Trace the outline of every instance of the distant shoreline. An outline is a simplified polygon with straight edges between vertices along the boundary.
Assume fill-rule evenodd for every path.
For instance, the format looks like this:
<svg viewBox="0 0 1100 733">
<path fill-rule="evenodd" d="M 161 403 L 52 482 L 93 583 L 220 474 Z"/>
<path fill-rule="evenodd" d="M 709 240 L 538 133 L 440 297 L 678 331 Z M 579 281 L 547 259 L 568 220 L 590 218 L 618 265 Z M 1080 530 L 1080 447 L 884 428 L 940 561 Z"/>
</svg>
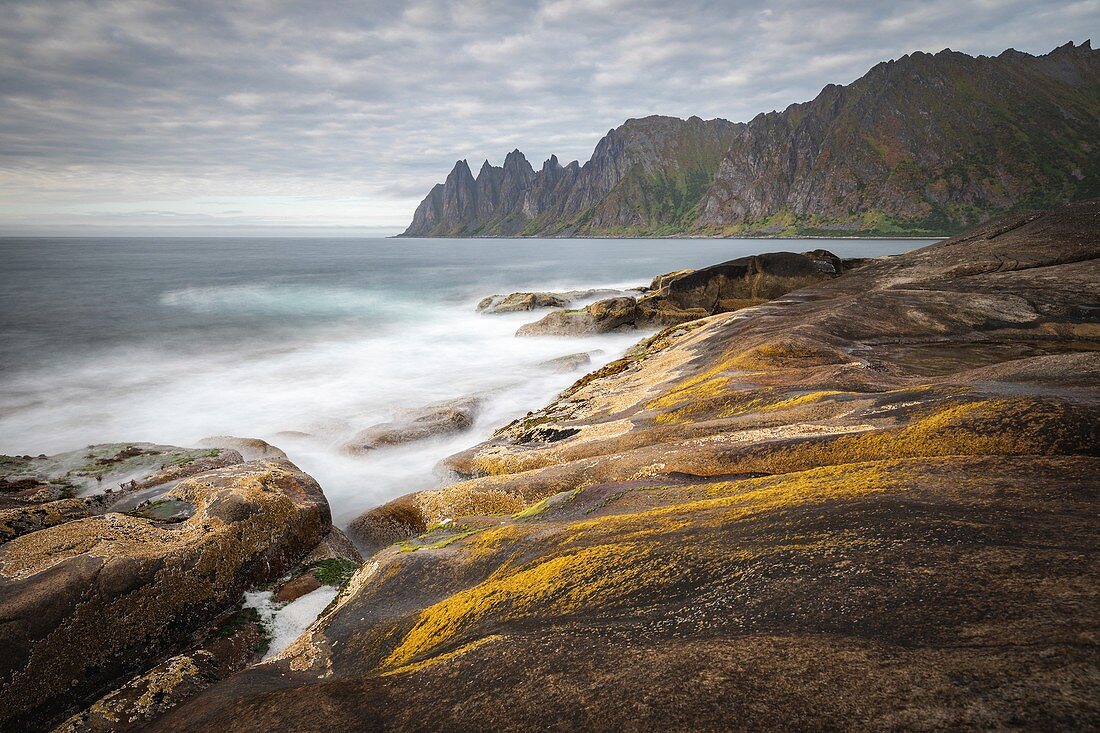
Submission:
<svg viewBox="0 0 1100 733">
<path fill-rule="evenodd" d="M 454 235 L 444 236 L 415 236 L 393 235 L 386 239 L 433 240 L 441 239 L 532 240 L 600 239 L 647 240 L 699 239 L 704 240 L 751 240 L 755 239 L 784 240 L 880 240 L 888 241 L 903 240 L 925 241 L 930 240 L 945 240 L 951 237 L 947 235 L 921 236 L 908 235 L 888 236 L 865 236 L 851 235 L 843 236 L 797 235 L 786 236 L 772 235 L 748 236 L 688 235 L 637 236 L 583 235 L 557 237 L 535 236 Z"/>
</svg>

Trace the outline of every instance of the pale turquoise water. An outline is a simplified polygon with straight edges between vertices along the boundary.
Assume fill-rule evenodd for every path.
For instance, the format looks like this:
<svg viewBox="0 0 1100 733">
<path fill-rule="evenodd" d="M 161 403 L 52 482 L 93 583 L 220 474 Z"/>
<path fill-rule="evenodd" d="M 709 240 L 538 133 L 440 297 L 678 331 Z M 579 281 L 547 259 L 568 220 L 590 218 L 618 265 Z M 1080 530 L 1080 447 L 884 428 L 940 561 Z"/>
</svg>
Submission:
<svg viewBox="0 0 1100 733">
<path fill-rule="evenodd" d="M 826 248 L 844 257 L 893 254 L 926 244 L 910 240 L 509 240 L 165 239 L 0 239 L 0 453 L 49 453 L 107 441 L 144 441 L 185 444 L 215 433 L 254 436 L 274 441 L 320 480 L 339 520 L 345 521 L 366 507 L 437 481 L 431 468 L 441 457 L 481 440 L 495 427 L 546 402 L 581 374 L 549 374 L 538 362 L 577 351 L 602 350 L 589 369 L 618 356 L 639 334 L 572 339 L 515 339 L 514 329 L 538 315 L 480 316 L 472 308 L 482 296 L 519 290 L 641 285 L 660 272 L 709 264 L 764 251 Z M 357 459 L 342 455 L 337 447 L 357 430 L 390 417 L 394 410 L 475 392 L 488 400 L 474 430 L 455 438 Z M 309 439 L 280 436 L 286 430 L 309 433 Z"/>
</svg>

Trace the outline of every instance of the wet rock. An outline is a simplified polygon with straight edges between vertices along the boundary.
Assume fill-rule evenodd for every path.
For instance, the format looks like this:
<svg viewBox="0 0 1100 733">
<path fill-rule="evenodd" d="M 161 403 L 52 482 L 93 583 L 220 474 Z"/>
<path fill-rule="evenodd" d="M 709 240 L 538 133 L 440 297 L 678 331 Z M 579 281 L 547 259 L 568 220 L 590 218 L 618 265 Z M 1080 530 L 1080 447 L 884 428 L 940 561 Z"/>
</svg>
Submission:
<svg viewBox="0 0 1100 733">
<path fill-rule="evenodd" d="M 169 499 L 159 499 L 159 500 L 143 502 L 128 514 L 133 516 L 167 524 L 172 524 L 184 521 L 195 514 L 194 504 L 184 501 Z"/>
<path fill-rule="evenodd" d="M 556 372 L 570 372 L 590 363 L 591 363 L 591 357 L 589 353 L 585 352 L 564 355 L 542 362 L 538 365 Z"/>
<path fill-rule="evenodd" d="M 192 449 L 146 443 L 92 445 L 83 450 L 66 452 L 52 456 L 0 457 L 0 507 L 23 506 L 76 497 L 88 498 L 93 495 L 109 494 L 115 502 L 124 495 L 135 491 L 152 489 L 202 472 L 239 463 L 243 460 L 237 451 L 205 448 Z"/>
<path fill-rule="evenodd" d="M 522 326 L 517 332 L 516 336 L 547 335 L 569 336 L 611 332 L 634 327 L 636 299 L 629 297 L 618 297 L 596 302 L 582 309 L 551 312 L 540 321 Z"/>
<path fill-rule="evenodd" d="M 264 458 L 287 459 L 287 455 L 280 449 L 260 439 L 254 438 L 245 438 L 234 436 L 211 436 L 197 442 L 198 447 L 215 448 L 236 451 L 242 456 L 245 461 L 249 461 Z"/>
<path fill-rule="evenodd" d="M 527 311 L 539 308 L 564 307 L 568 304 L 567 300 L 553 293 L 543 292 L 518 292 L 503 296 L 499 295 L 489 296 L 481 300 L 476 307 L 476 311 L 487 314 Z"/>
<path fill-rule="evenodd" d="M 317 578 L 315 574 L 309 572 L 305 572 L 283 583 L 277 587 L 274 593 L 274 600 L 284 603 L 292 601 L 321 587 L 321 583 Z"/>
<path fill-rule="evenodd" d="M 171 456 L 171 462 L 161 464 L 159 469 L 140 479 L 132 479 L 129 483 L 121 484 L 122 488 L 131 489 L 149 489 L 214 470 L 242 463 L 244 459 L 237 450 L 213 448 L 202 452 L 192 451 L 181 457 Z"/>
<path fill-rule="evenodd" d="M 373 426 L 362 431 L 352 438 L 344 447 L 349 453 L 360 453 L 383 447 L 399 445 L 467 430 L 471 427 L 482 402 L 478 397 L 468 396 L 457 399 L 436 403 L 414 410 L 406 410 L 398 413 L 393 421 Z"/>
<path fill-rule="evenodd" d="M 322 540 L 302 561 L 303 565 L 309 565 L 328 560 L 347 560 L 352 562 L 361 563 L 363 559 L 359 552 L 347 535 L 337 527 L 333 527 Z"/>
<path fill-rule="evenodd" d="M 72 498 L 0 510 L 0 544 L 19 536 L 77 519 L 88 517 L 92 512 L 84 500 Z"/>
<path fill-rule="evenodd" d="M 83 711 L 71 717 L 55 729 L 55 733 L 85 733 L 96 731 L 119 733 L 141 729 L 151 721 L 205 689 L 218 680 L 226 678 L 260 656 L 266 644 L 265 632 L 254 609 L 246 609 L 234 613 L 211 630 L 203 642 L 185 653 L 171 657 L 148 671 L 137 676 L 105 695 Z"/>
<path fill-rule="evenodd" d="M 419 506 L 413 497 L 401 497 L 378 507 L 368 509 L 348 525 L 347 533 L 363 555 L 368 557 L 379 550 L 398 541 L 420 534 L 427 529 L 427 523 Z"/>
</svg>

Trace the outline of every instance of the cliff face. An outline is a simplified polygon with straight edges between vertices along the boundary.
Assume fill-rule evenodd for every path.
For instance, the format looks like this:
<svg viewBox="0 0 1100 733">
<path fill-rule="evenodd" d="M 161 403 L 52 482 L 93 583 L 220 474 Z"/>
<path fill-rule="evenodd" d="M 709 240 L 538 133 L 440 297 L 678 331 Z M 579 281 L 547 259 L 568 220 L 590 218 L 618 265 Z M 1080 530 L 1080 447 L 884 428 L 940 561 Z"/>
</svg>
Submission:
<svg viewBox="0 0 1100 733">
<path fill-rule="evenodd" d="M 554 156 L 536 173 L 517 149 L 508 155 L 502 168 L 485 163 L 475 180 L 465 160 L 458 162 L 444 184 L 435 186 L 418 208 L 404 236 L 523 236 L 709 234 L 891 233 L 948 234 L 997 213 L 1043 207 L 1100 194 L 1100 54 L 1087 43 L 1069 44 L 1039 58 L 1010 49 L 997 57 L 971 57 L 958 52 L 917 53 L 878 65 L 849 86 L 828 85 L 814 100 L 758 116 L 746 124 L 660 117 L 631 120 L 605 135 L 586 164 L 562 167 Z"/>
<path fill-rule="evenodd" d="M 717 233 L 756 229 L 778 234 L 788 229 L 953 231 L 997 213 L 1017 208 L 1042 208 L 1100 192 L 1100 55 L 1086 43 L 1077 48 L 1070 44 L 1039 58 L 1011 50 L 991 59 L 947 51 L 933 55 L 918 53 L 878 65 L 850 86 L 827 86 L 815 100 L 755 118 L 732 145 L 699 209 L 698 227 Z"/>
</svg>

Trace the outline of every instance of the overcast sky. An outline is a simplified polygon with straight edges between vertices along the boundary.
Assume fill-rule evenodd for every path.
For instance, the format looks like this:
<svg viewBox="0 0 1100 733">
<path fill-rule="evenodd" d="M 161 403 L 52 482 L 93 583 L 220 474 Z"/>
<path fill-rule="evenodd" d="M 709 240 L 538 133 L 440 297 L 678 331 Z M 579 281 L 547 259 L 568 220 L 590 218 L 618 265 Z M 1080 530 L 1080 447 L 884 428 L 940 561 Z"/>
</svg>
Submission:
<svg viewBox="0 0 1100 733">
<path fill-rule="evenodd" d="M 703 0 L 483 0 L 414 2 L 121 0 L 115 2 L 1 1 L 0 6 L 0 234 L 229 234 L 391 234 L 404 228 L 421 197 L 461 158 L 498 163 L 516 146 L 537 166 L 551 153 L 585 162 L 600 136 L 629 117 L 660 114 L 741 120 L 815 96 L 823 84 L 852 82 L 877 62 L 917 50 L 996 54 L 1008 47 L 1038 54 L 1100 28 L 1100 1 L 993 0 L 746 2 Z"/>
</svg>

